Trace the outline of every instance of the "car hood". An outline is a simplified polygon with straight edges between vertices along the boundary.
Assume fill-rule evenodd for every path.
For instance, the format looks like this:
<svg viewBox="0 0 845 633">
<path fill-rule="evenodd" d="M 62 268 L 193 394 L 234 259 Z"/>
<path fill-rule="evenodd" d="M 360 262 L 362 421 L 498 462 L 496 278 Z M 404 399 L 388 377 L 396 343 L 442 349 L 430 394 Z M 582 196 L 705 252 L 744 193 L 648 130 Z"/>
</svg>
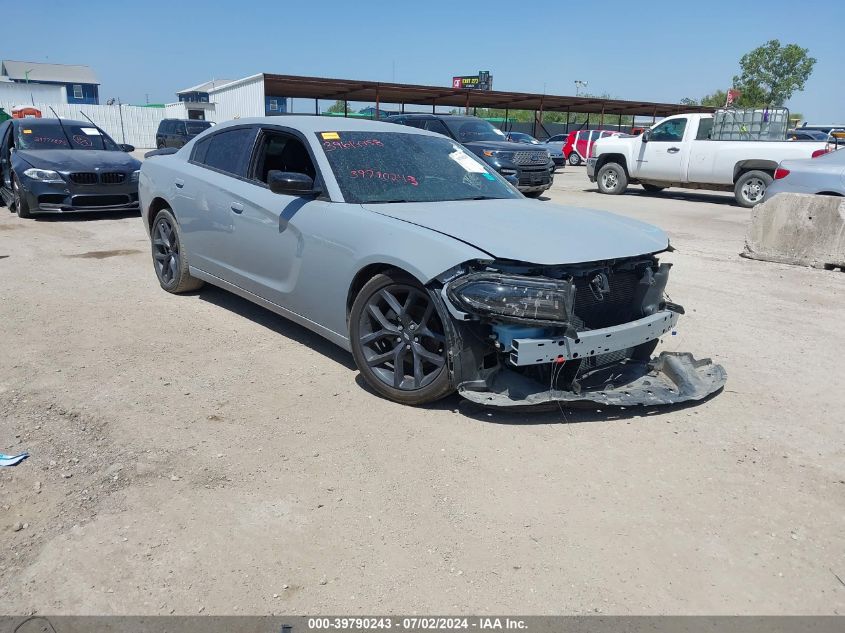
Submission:
<svg viewBox="0 0 845 633">
<path fill-rule="evenodd" d="M 623 258 L 659 252 L 668 248 L 668 237 L 664 231 L 655 226 L 604 211 L 573 207 L 526 199 L 463 201 L 424 203 L 364 204 L 367 210 L 433 230 L 461 241 L 489 254 L 494 258 L 546 265 L 579 263 Z"/>
<path fill-rule="evenodd" d="M 89 171 L 97 169 L 110 170 L 132 171 L 140 168 L 140 162 L 129 154 L 121 151 L 85 150 L 17 150 L 15 156 L 22 159 L 34 167 L 59 171 Z"/>
<path fill-rule="evenodd" d="M 464 143 L 464 146 L 472 150 L 477 153 L 483 150 L 509 151 L 513 152 L 518 151 L 540 151 L 546 149 L 540 145 L 535 145 L 520 143 L 505 141 L 476 141 Z"/>
</svg>

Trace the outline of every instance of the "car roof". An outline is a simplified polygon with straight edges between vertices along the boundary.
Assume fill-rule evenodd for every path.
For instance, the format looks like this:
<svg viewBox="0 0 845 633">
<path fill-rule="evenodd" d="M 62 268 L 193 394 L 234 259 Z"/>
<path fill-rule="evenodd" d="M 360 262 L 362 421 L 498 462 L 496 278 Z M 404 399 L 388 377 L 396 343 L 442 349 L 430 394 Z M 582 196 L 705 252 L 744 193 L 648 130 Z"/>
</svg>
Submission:
<svg viewBox="0 0 845 633">
<path fill-rule="evenodd" d="M 11 123 L 20 125 L 24 124 L 29 125 L 37 124 L 38 125 L 48 125 L 59 126 L 60 124 L 69 125 L 73 125 L 85 127 L 89 127 L 93 126 L 90 122 L 86 122 L 62 118 L 61 120 L 52 118 L 40 118 L 28 117 L 30 118 L 16 119 L 11 119 Z"/>
<path fill-rule="evenodd" d="M 330 117 L 310 115 L 289 115 L 287 116 L 276 116 L 235 119 L 214 126 L 215 133 L 227 128 L 244 125 L 252 125 L 275 126 L 295 128 L 304 133 L 355 131 L 387 132 L 410 133 L 437 136 L 441 136 L 428 131 L 388 122 L 344 117 Z"/>
</svg>

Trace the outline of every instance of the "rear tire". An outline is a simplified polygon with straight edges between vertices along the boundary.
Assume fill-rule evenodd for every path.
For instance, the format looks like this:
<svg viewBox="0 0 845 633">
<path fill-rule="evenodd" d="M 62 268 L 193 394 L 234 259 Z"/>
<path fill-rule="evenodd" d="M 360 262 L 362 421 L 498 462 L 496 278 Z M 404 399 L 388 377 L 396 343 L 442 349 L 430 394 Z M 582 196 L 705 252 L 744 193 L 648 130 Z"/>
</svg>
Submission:
<svg viewBox="0 0 845 633">
<path fill-rule="evenodd" d="M 596 180 L 601 193 L 612 195 L 617 195 L 621 194 L 627 189 L 628 179 L 625 170 L 620 164 L 613 162 L 608 162 L 598 172 Z"/>
<path fill-rule="evenodd" d="M 356 297 L 351 310 L 349 324 L 350 344 L 355 362 L 368 386 L 382 397 L 405 405 L 421 405 L 441 399 L 454 391 L 447 362 L 448 345 L 446 332 L 439 313 L 427 290 L 414 278 L 403 272 L 394 270 L 379 274 L 366 283 Z"/>
<path fill-rule="evenodd" d="M 13 198 L 13 202 L 14 210 L 21 219 L 29 219 L 33 217 L 25 197 L 21 190 L 18 178 L 17 178 L 16 174 L 12 174 Z"/>
<path fill-rule="evenodd" d="M 580 157 L 576 151 L 572 151 L 568 157 L 568 161 L 571 166 L 579 166 L 582 162 Z"/>
<path fill-rule="evenodd" d="M 773 182 L 773 177 L 769 174 L 765 172 L 757 170 L 754 170 L 743 173 L 737 180 L 734 188 L 735 198 L 739 205 L 746 208 L 750 208 L 763 201 L 767 187 Z"/>
<path fill-rule="evenodd" d="M 176 294 L 196 290 L 203 286 L 204 282 L 191 276 L 189 272 L 188 255 L 186 251 L 180 228 L 171 210 L 165 207 L 158 212 L 153 223 L 151 234 L 151 247 L 155 272 L 161 286 L 165 291 Z"/>
</svg>

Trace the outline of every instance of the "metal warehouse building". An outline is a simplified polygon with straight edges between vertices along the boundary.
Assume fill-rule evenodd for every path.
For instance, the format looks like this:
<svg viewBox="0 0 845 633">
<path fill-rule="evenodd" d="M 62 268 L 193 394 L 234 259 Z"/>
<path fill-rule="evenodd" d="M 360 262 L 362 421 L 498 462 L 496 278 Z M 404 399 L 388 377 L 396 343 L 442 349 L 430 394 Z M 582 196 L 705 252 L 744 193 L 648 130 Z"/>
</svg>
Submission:
<svg viewBox="0 0 845 633">
<path fill-rule="evenodd" d="M 603 123 L 605 116 L 646 116 L 654 118 L 689 112 L 699 112 L 708 108 L 675 104 L 499 91 L 483 91 L 445 87 L 321 78 L 260 73 L 207 89 L 208 101 L 214 105 L 214 120 L 220 122 L 236 118 L 286 114 L 293 112 L 292 100 L 313 100 L 313 107 L 298 108 L 297 113 L 320 114 L 320 100 L 374 103 L 374 118 L 378 118 L 383 104 L 390 104 L 390 110 L 404 112 L 406 106 L 413 106 L 410 111 L 419 111 L 429 108 L 433 111 L 438 107 L 465 108 L 490 108 L 535 111 L 535 122 L 541 126 L 543 112 L 579 113 L 595 115 L 595 123 Z"/>
</svg>

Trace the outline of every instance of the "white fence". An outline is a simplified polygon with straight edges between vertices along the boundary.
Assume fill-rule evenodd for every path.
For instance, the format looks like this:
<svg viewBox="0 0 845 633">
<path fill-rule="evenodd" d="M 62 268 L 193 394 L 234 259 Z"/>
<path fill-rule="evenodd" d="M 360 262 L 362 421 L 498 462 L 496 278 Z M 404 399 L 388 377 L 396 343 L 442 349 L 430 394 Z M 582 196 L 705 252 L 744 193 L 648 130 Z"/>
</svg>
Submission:
<svg viewBox="0 0 845 633">
<path fill-rule="evenodd" d="M 86 121 L 79 112 L 83 112 L 89 117 L 118 143 L 128 143 L 139 148 L 155 148 L 155 136 L 159 123 L 165 116 L 165 109 L 123 105 L 113 105 L 49 104 L 37 103 L 33 106 L 41 111 L 44 118 L 56 118 L 50 109 L 51 105 L 60 118 Z M 0 107 L 10 114 L 13 107 L 24 104 L 0 101 Z"/>
</svg>

